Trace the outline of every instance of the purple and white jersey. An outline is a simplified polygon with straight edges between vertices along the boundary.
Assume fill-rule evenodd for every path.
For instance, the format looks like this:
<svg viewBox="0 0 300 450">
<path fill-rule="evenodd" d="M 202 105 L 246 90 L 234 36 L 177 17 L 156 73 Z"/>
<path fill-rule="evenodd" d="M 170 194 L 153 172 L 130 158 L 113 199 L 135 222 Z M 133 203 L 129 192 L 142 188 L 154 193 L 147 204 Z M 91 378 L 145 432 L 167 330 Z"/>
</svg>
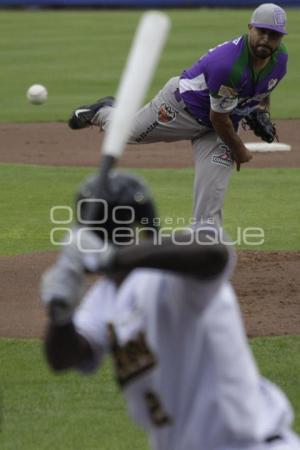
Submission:
<svg viewBox="0 0 300 450">
<path fill-rule="evenodd" d="M 236 130 L 242 117 L 254 109 L 263 99 L 269 95 L 286 73 L 288 56 L 285 46 L 281 44 L 264 69 L 258 73 L 253 70 L 251 63 L 251 54 L 249 49 L 247 34 L 230 41 L 228 41 L 210 50 L 191 67 L 185 70 L 180 77 L 179 88 L 181 96 L 189 111 L 207 125 L 212 126 L 209 117 L 210 107 L 213 111 L 230 114 Z"/>
</svg>

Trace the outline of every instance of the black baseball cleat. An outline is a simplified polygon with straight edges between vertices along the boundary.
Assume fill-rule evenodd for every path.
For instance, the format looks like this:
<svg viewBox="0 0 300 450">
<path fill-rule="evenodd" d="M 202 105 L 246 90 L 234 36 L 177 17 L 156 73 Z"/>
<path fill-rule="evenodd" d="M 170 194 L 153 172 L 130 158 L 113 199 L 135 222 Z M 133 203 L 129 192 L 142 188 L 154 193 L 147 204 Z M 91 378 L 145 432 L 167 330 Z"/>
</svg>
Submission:
<svg viewBox="0 0 300 450">
<path fill-rule="evenodd" d="M 82 129 L 93 125 L 93 119 L 100 109 L 106 106 L 113 106 L 115 98 L 111 96 L 107 96 L 98 100 L 95 104 L 81 106 L 74 110 L 68 122 L 69 127 L 72 129 Z"/>
</svg>

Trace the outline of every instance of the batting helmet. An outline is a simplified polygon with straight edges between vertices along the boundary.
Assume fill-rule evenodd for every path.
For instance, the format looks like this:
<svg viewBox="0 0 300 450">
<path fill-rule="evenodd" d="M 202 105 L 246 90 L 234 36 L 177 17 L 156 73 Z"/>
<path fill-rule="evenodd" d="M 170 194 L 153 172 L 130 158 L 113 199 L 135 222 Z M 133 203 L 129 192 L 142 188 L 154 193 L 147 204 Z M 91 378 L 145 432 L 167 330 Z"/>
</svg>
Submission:
<svg viewBox="0 0 300 450">
<path fill-rule="evenodd" d="M 102 196 L 95 198 L 96 188 L 99 184 L 99 174 L 92 174 L 86 181 L 82 183 L 76 196 L 77 220 L 80 224 L 84 224 L 92 227 L 95 232 L 103 239 L 105 236 L 111 241 L 115 230 L 118 229 L 125 231 L 139 225 L 145 228 L 146 234 L 157 230 L 156 221 L 156 211 L 151 194 L 143 179 L 131 173 L 114 170 L 109 174 L 107 184 Z M 97 216 L 93 223 L 88 223 L 87 218 L 88 203 L 97 201 Z"/>
</svg>

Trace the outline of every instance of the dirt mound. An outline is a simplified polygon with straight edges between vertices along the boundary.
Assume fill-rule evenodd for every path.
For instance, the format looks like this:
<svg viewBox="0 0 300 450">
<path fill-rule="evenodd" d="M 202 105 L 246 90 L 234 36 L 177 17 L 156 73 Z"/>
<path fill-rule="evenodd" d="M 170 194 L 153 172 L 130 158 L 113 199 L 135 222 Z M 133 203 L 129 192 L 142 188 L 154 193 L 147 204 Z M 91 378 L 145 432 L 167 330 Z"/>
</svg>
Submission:
<svg viewBox="0 0 300 450">
<path fill-rule="evenodd" d="M 63 123 L 42 123 L 38 124 L 0 124 L 0 134 L 2 151 L 0 155 L 0 162 L 49 165 L 92 166 L 98 166 L 99 162 L 100 143 L 103 138 L 96 127 L 83 130 L 72 131 Z M 142 145 L 132 145 L 128 147 L 120 163 L 123 167 L 156 167 L 177 168 L 193 166 L 191 146 L 188 140 L 174 143 L 162 143 Z M 246 167 L 300 167 L 300 145 L 298 135 L 300 121 L 294 120 L 278 121 L 278 129 L 281 142 L 292 144 L 292 152 L 256 153 L 253 159 Z M 242 134 L 244 141 L 258 141 L 250 131 Z"/>
<path fill-rule="evenodd" d="M 270 252 L 240 252 L 238 264 L 233 280 L 240 303 L 246 326 L 248 336 L 290 334 L 300 334 L 300 311 L 299 294 L 300 290 L 298 265 L 300 253 Z M 0 271 L 2 275 L 0 329 L 0 336 L 13 337 L 41 337 L 45 326 L 45 314 L 39 298 L 39 288 L 41 273 L 55 261 L 57 254 L 53 252 L 42 252 L 9 257 L 0 257 Z"/>
</svg>

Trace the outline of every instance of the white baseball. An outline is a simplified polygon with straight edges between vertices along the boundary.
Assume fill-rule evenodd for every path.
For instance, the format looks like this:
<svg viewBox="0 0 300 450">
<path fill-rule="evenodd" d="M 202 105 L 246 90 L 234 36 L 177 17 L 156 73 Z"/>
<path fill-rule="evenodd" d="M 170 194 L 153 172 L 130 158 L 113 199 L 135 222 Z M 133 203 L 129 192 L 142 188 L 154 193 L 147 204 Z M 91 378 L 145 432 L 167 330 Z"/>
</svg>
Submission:
<svg viewBox="0 0 300 450">
<path fill-rule="evenodd" d="M 28 99 L 30 103 L 38 105 L 42 104 L 47 100 L 48 94 L 46 87 L 42 85 L 38 84 L 33 84 L 35 85 L 30 86 L 28 90 L 27 91 L 27 99 Z"/>
</svg>

